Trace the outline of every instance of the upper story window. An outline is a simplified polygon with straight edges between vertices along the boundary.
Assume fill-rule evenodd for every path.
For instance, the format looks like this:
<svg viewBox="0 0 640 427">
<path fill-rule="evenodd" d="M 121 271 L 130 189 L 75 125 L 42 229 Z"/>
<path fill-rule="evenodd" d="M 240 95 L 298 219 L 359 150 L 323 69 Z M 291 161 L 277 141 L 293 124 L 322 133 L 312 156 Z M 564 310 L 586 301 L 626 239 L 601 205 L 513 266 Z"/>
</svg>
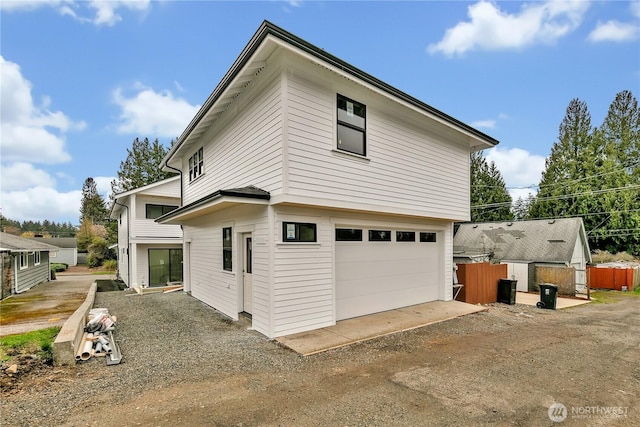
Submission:
<svg viewBox="0 0 640 427">
<path fill-rule="evenodd" d="M 189 159 L 189 182 L 190 182 L 202 175 L 203 171 L 203 147 L 200 147 Z"/>
<path fill-rule="evenodd" d="M 146 204 L 146 219 L 155 219 L 174 210 L 178 208 L 178 206 L 166 205 Z"/>
<path fill-rule="evenodd" d="M 338 93 L 337 98 L 337 149 L 359 155 L 366 156 L 366 106 L 343 96 Z"/>
</svg>

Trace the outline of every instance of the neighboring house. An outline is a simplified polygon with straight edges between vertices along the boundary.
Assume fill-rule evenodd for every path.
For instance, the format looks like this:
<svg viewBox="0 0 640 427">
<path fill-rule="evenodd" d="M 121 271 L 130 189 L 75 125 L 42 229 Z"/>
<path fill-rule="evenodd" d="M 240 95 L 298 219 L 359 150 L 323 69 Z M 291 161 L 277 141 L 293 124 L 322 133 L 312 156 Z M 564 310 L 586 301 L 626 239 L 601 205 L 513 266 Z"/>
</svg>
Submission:
<svg viewBox="0 0 640 427">
<path fill-rule="evenodd" d="M 51 280 L 50 261 L 50 253 L 55 253 L 59 249 L 55 246 L 2 232 L 0 236 L 0 252 L 10 253 L 11 260 L 6 270 L 3 262 L 2 279 L 4 283 L 11 280 L 11 293 L 21 293 L 43 282 Z"/>
<path fill-rule="evenodd" d="M 183 225 L 185 246 L 185 290 L 235 320 L 243 313 L 251 316 L 253 328 L 271 338 L 332 325 L 340 320 L 432 301 L 452 299 L 453 222 L 470 219 L 469 157 L 472 151 L 494 146 L 498 141 L 425 104 L 270 23 L 264 22 L 164 159 L 163 170 L 181 170 L 182 207 L 156 220 L 161 223 Z"/>
<path fill-rule="evenodd" d="M 182 281 L 183 267 L 183 248 L 182 231 L 179 225 L 163 225 L 156 223 L 155 219 L 177 208 L 180 203 L 180 177 L 176 176 L 149 185 L 121 193 L 116 196 L 110 212 L 110 218 L 118 221 L 118 242 L 117 247 L 118 275 L 129 287 L 138 286 L 155 286 L 164 285 L 168 282 Z"/>
<path fill-rule="evenodd" d="M 59 248 L 58 252 L 50 254 L 51 258 L 51 263 L 59 263 L 66 264 L 69 266 L 76 266 L 78 262 L 77 239 L 70 237 L 53 237 L 51 238 L 35 237 L 29 239 L 53 245 Z"/>
<path fill-rule="evenodd" d="M 475 223 L 461 223 L 454 237 L 454 262 L 459 263 L 490 260 L 508 265 L 508 276 L 518 281 L 517 291 L 526 291 L 534 290 L 533 279 L 536 265 L 557 266 L 575 267 L 575 283 L 578 288 L 586 286 L 586 264 L 591 262 L 590 250 L 582 218 L 564 218 L 563 219 Z"/>
</svg>

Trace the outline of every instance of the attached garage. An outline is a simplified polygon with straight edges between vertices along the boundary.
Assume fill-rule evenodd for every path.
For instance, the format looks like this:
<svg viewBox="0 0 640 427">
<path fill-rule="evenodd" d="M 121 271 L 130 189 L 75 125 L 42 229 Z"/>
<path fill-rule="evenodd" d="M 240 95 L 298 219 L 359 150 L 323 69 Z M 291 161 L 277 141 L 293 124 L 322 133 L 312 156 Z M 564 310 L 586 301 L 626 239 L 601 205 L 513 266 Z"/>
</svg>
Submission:
<svg viewBox="0 0 640 427">
<path fill-rule="evenodd" d="M 335 244 L 336 304 L 336 321 L 432 301 L 439 300 L 441 255 L 443 251 L 443 245 L 437 233 L 412 230 L 393 230 L 337 227 Z"/>
</svg>

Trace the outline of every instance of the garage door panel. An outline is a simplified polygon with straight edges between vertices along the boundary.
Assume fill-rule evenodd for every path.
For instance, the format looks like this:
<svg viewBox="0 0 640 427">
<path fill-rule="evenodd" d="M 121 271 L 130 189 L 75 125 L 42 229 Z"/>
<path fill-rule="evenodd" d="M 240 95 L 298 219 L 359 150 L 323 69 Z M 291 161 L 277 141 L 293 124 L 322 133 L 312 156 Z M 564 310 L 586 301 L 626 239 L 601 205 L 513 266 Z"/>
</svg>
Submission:
<svg viewBox="0 0 640 427">
<path fill-rule="evenodd" d="M 338 320 L 369 314 L 436 300 L 439 296 L 440 259 L 441 243 L 421 242 L 365 242 L 336 242 L 336 316 Z"/>
</svg>

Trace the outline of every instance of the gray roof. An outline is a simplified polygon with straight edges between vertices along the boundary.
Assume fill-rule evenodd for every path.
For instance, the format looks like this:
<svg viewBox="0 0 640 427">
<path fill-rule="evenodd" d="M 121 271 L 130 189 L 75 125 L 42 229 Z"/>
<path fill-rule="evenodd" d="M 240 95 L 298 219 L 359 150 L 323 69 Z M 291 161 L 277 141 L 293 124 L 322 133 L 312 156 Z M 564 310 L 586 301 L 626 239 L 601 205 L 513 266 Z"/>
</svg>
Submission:
<svg viewBox="0 0 640 427">
<path fill-rule="evenodd" d="M 465 223 L 460 225 L 454 237 L 453 245 L 454 256 L 469 256 L 479 254 L 491 254 L 493 259 L 499 261 L 519 261 L 534 262 L 567 263 L 571 261 L 577 239 L 580 239 L 586 258 L 590 261 L 590 253 L 582 218 L 561 218 L 563 219 L 478 223 Z"/>
<path fill-rule="evenodd" d="M 0 236 L 0 250 L 9 250 L 12 252 L 37 251 L 58 251 L 59 247 L 38 241 L 31 239 L 24 238 L 7 233 L 1 231 Z"/>
<path fill-rule="evenodd" d="M 226 197 L 235 197 L 251 199 L 270 200 L 270 194 L 269 192 L 254 186 L 248 186 L 246 187 L 227 189 L 222 189 L 201 198 L 189 204 L 174 210 L 156 219 L 155 221 L 162 223 L 185 213 L 197 210 L 206 204 Z"/>
<path fill-rule="evenodd" d="M 62 248 L 77 248 L 77 239 L 74 237 L 53 237 L 49 238 L 39 237 L 33 237 L 28 239 L 33 240 Z"/>
</svg>

